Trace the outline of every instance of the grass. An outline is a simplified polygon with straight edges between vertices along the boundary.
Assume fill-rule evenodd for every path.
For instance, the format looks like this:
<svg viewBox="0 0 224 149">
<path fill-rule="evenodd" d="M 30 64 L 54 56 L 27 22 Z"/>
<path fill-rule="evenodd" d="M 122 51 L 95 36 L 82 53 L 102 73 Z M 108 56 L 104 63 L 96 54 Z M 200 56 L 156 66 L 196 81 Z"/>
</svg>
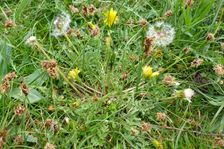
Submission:
<svg viewBox="0 0 224 149">
<path fill-rule="evenodd" d="M 10 91 L 0 94 L 0 148 L 52 148 L 46 146 L 47 142 L 58 148 L 112 148 L 116 149 L 125 148 L 172 148 L 176 149 L 183 148 L 223 148 L 224 130 L 224 96 L 223 75 L 218 75 L 214 70 L 214 66 L 218 64 L 224 64 L 224 52 L 220 44 L 224 41 L 224 13 L 224 0 L 197 0 L 190 6 L 186 6 L 183 0 L 166 0 L 110 1 L 96 0 L 90 1 L 56 0 L 52 1 L 44 0 L 2 0 L 0 6 L 0 79 L 2 84 L 5 74 L 15 71 L 17 77 L 10 84 Z M 172 15 L 164 20 L 175 28 L 176 35 L 174 41 L 166 47 L 156 48 L 150 56 L 145 56 L 144 49 L 144 42 L 149 25 L 159 21 L 167 10 L 172 10 Z M 70 26 L 80 31 L 80 37 L 76 37 L 67 35 L 56 38 L 52 35 L 54 19 L 63 12 L 70 13 L 72 21 Z M 56 60 L 60 73 L 57 79 L 52 79 L 40 64 L 49 58 Z M 104 12 L 109 10 L 114 7 L 119 18 L 118 22 L 110 28 L 104 22 Z M 181 90 L 192 87 L 196 94 L 190 103 L 180 97 L 174 97 L 175 90 Z M 142 67 L 146 65 L 150 65 L 154 71 L 163 69 L 157 77 L 145 79 L 142 75 Z M 173 75 L 181 85 L 174 87 L 165 85 L 163 80 L 166 75 Z M 85 17 L 82 12 L 82 8 L 93 4 L 98 10 L 95 15 Z M 93 38 L 88 25 L 90 21 L 100 27 L 100 34 Z M 81 71 L 77 80 L 68 79 L 67 75 L 71 69 L 78 67 Z M 29 46 L 25 43 L 27 38 L 32 35 L 38 38 L 38 46 Z M 196 68 L 190 67 L 192 61 L 197 58 L 203 59 L 203 64 Z M 22 80 L 28 87 L 29 95 L 25 96 L 19 87 Z M 79 9 L 80 13 L 73 14 L 68 7 L 72 4 Z M 11 18 L 17 26 L 6 27 L 4 22 Z M 213 41 L 205 39 L 210 32 L 216 37 Z M 146 19 L 149 23 L 145 26 L 139 25 L 140 19 Z M 104 40 L 108 37 L 112 37 L 111 45 L 106 45 Z M 162 113 L 165 118 L 158 117 Z"/>
</svg>

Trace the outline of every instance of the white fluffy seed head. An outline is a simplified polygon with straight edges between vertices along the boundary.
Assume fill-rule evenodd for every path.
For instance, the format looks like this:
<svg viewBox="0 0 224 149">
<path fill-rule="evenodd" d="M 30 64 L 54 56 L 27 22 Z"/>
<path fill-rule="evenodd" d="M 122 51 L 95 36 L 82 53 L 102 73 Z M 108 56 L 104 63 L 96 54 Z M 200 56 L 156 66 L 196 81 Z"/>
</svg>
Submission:
<svg viewBox="0 0 224 149">
<path fill-rule="evenodd" d="M 27 38 L 26 42 L 24 42 L 28 45 L 33 46 L 37 43 L 37 38 L 34 36 L 29 36 L 31 37 Z"/>
<path fill-rule="evenodd" d="M 186 88 L 188 89 L 184 89 L 184 95 L 186 99 L 187 99 L 190 103 L 192 98 L 195 94 L 195 91 L 190 88 Z"/>
<path fill-rule="evenodd" d="M 70 120 L 68 117 L 64 117 L 63 122 L 65 124 L 69 124 Z"/>
<path fill-rule="evenodd" d="M 175 36 L 175 32 L 174 28 L 170 25 L 166 23 L 162 22 L 156 22 L 154 25 L 150 25 L 147 32 L 147 37 L 149 38 L 153 38 L 154 40 L 153 44 L 156 46 L 166 46 L 173 42 Z"/>
<path fill-rule="evenodd" d="M 67 32 L 70 27 L 71 19 L 70 15 L 64 12 L 63 13 L 56 17 L 56 18 L 53 23 L 54 27 L 52 35 L 56 37 L 61 36 L 67 33 Z"/>
</svg>

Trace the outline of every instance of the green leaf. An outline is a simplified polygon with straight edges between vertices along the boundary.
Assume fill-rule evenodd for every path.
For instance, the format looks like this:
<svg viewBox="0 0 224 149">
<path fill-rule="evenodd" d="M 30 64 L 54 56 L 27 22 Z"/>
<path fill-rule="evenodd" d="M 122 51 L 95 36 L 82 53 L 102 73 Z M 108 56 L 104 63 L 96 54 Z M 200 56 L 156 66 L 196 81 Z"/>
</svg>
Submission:
<svg viewBox="0 0 224 149">
<path fill-rule="evenodd" d="M 11 47 L 10 47 L 4 42 L 0 40 L 0 78 L 8 72 L 8 71 L 9 64 L 11 60 L 11 49 L 12 51 Z"/>
<path fill-rule="evenodd" d="M 39 101 L 44 98 L 41 94 L 40 92 L 35 89 L 30 89 L 30 91 L 27 97 L 23 94 L 20 88 L 14 88 L 10 93 L 9 95 L 13 98 L 23 101 L 26 101 L 24 100 L 28 99 L 28 103 L 35 103 Z"/>
<path fill-rule="evenodd" d="M 33 72 L 33 73 L 28 76 L 24 78 L 24 82 L 29 85 L 36 86 L 41 86 L 49 77 L 45 74 L 47 73 L 45 73 L 40 69 L 37 70 Z"/>
<path fill-rule="evenodd" d="M 213 99 L 209 101 L 209 103 L 215 106 L 223 106 L 224 104 L 224 96 L 216 96 L 212 98 Z"/>
</svg>

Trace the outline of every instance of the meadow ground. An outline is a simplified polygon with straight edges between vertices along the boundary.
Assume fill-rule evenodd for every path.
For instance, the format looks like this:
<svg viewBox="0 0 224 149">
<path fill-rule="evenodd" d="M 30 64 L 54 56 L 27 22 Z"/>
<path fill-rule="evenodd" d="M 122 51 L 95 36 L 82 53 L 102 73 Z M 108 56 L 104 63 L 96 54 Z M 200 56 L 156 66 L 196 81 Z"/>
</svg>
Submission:
<svg viewBox="0 0 224 149">
<path fill-rule="evenodd" d="M 112 1 L 90 0 L 1 0 L 0 5 L 0 133 L 0 148 L 42 148 L 46 149 L 91 148 L 111 148 L 115 149 L 136 148 L 146 149 L 150 148 L 163 149 L 191 149 L 224 148 L 224 21 L 224 0 L 116 0 Z"/>
</svg>

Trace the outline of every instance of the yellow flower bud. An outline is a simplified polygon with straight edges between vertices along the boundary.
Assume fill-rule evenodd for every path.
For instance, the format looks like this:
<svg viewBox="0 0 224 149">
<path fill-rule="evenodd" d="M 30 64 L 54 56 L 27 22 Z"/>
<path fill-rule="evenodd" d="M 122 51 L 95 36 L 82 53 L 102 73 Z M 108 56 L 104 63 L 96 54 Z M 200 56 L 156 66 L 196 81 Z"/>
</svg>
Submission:
<svg viewBox="0 0 224 149">
<path fill-rule="evenodd" d="M 78 73 L 79 75 L 80 71 L 77 67 L 76 69 L 71 69 L 73 70 L 69 71 L 68 76 L 69 79 L 74 79 L 74 80 L 78 78 Z"/>
<path fill-rule="evenodd" d="M 95 26 L 92 22 L 89 22 L 87 23 L 90 29 L 95 29 L 96 28 L 96 24 Z"/>
<path fill-rule="evenodd" d="M 151 76 L 151 77 L 155 77 L 159 75 L 160 74 L 159 71 L 155 71 L 157 72 L 153 72 Z"/>
<path fill-rule="evenodd" d="M 142 69 L 143 73 L 142 71 L 143 75 L 143 77 L 146 78 L 151 77 L 153 73 L 152 68 L 151 66 L 144 66 Z"/>
<path fill-rule="evenodd" d="M 152 143 L 156 149 L 163 149 L 163 147 L 162 143 L 157 140 L 153 140 Z"/>
</svg>

